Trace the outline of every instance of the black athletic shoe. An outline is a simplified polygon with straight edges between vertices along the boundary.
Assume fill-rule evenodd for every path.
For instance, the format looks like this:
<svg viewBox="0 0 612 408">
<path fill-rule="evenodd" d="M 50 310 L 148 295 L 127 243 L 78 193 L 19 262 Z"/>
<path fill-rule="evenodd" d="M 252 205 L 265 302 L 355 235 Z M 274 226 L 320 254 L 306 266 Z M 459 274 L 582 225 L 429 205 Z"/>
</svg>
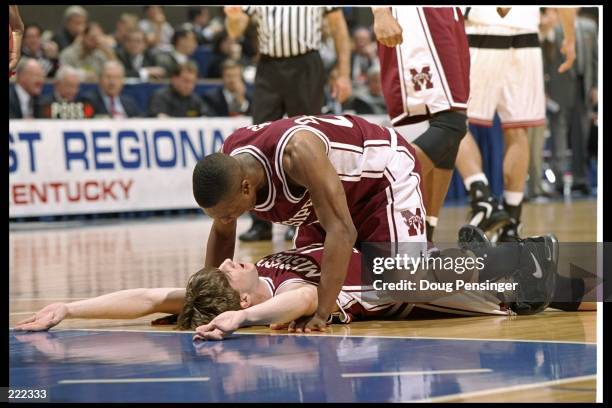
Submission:
<svg viewBox="0 0 612 408">
<path fill-rule="evenodd" d="M 556 283 L 559 246 L 557 238 L 551 234 L 519 240 L 522 247 L 518 270 L 512 276 L 513 282 L 517 283 L 513 301 L 509 303 L 510 308 L 519 315 L 529 315 L 538 313 L 546 309 L 550 304 L 553 298 Z"/>
<path fill-rule="evenodd" d="M 467 224 L 478 227 L 487 234 L 492 234 L 510 221 L 510 217 L 498 200 L 493 197 L 490 193 L 489 187 L 482 182 L 473 182 L 470 188 L 471 211 L 468 217 Z"/>
<path fill-rule="evenodd" d="M 461 227 L 458 233 L 458 244 L 459 248 L 463 249 L 484 248 L 488 248 L 493 246 L 490 241 L 486 235 L 482 230 L 475 226 L 467 224 Z"/>
<path fill-rule="evenodd" d="M 243 233 L 239 236 L 239 240 L 245 242 L 251 242 L 271 240 L 272 238 L 272 227 L 265 224 L 265 223 L 258 222 L 253 224 L 249 230 Z"/>
</svg>

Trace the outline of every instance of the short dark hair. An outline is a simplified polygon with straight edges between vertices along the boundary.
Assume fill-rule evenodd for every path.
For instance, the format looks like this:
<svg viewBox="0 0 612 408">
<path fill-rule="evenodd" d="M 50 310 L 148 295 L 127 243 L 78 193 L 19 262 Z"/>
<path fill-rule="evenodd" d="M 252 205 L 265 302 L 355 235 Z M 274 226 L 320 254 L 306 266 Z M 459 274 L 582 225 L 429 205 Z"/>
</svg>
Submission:
<svg viewBox="0 0 612 408">
<path fill-rule="evenodd" d="M 201 6 L 191 6 L 187 8 L 187 13 L 188 21 L 192 21 L 198 16 L 204 12 L 208 10 Z"/>
<path fill-rule="evenodd" d="M 174 33 L 171 40 L 172 45 L 176 47 L 177 42 L 182 38 L 187 37 L 191 32 L 195 37 L 195 32 L 191 29 L 185 25 L 181 25 L 175 29 Z"/>
<path fill-rule="evenodd" d="M 177 64 L 172 68 L 171 73 L 171 77 L 179 76 L 181 75 L 183 71 L 192 72 L 196 74 L 197 77 L 198 73 L 198 68 L 196 64 L 192 61 L 188 61 L 186 62 L 181 64 Z"/>
<path fill-rule="evenodd" d="M 199 326 L 207 324 L 217 316 L 222 313 L 233 310 L 240 310 L 240 294 L 232 288 L 225 274 L 217 268 L 211 267 L 206 267 L 193 274 L 190 278 L 186 288 L 185 299 L 183 309 L 178 318 L 176 327 L 180 330 L 194 330 Z"/>
<path fill-rule="evenodd" d="M 201 208 L 210 208 L 216 206 L 232 189 L 236 174 L 238 175 L 239 165 L 235 158 L 222 153 L 215 153 L 204 157 L 197 162 L 193 172 L 193 192 L 195 200 Z"/>
<path fill-rule="evenodd" d="M 236 61 L 230 58 L 227 58 L 222 62 L 221 67 L 221 72 L 223 72 L 226 70 L 231 69 L 238 68 L 242 70 L 242 65 Z"/>
</svg>

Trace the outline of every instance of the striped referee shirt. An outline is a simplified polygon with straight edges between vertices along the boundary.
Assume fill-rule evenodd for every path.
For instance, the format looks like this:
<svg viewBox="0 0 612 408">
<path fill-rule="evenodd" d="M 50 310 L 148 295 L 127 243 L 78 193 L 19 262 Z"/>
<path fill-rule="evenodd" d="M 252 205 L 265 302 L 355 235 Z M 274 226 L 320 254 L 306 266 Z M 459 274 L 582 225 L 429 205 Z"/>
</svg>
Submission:
<svg viewBox="0 0 612 408">
<path fill-rule="evenodd" d="M 258 37 L 260 53 L 267 56 L 277 58 L 298 56 L 310 51 L 317 51 L 321 45 L 321 34 L 324 15 L 337 9 L 336 7 L 306 6 L 244 6 L 242 10 L 258 23 Z"/>
</svg>

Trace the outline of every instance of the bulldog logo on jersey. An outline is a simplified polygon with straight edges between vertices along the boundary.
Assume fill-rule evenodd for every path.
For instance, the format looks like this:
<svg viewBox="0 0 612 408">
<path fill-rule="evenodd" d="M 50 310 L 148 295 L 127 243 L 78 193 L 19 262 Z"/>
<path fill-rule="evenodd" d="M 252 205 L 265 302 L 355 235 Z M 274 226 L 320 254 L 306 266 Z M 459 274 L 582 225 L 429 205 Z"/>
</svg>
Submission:
<svg viewBox="0 0 612 408">
<path fill-rule="evenodd" d="M 411 79 L 414 85 L 414 91 L 421 91 L 423 84 L 427 90 L 433 88 L 432 77 L 430 73 L 430 67 L 426 65 L 427 66 L 423 66 L 420 72 L 413 68 L 410 68 L 410 72 L 412 77 Z"/>
<path fill-rule="evenodd" d="M 416 208 L 415 213 L 413 213 L 409 210 L 402 211 L 401 213 L 404 220 L 409 229 L 408 232 L 409 236 L 421 235 L 425 233 L 425 225 L 420 208 Z"/>
</svg>

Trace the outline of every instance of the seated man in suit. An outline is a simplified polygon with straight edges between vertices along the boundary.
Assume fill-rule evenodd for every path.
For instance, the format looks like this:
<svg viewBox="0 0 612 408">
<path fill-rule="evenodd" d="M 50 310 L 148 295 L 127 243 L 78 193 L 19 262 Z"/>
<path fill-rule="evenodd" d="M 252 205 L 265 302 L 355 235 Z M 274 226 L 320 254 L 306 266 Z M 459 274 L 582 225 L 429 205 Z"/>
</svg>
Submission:
<svg viewBox="0 0 612 408">
<path fill-rule="evenodd" d="M 135 29 L 130 31 L 127 35 L 122 48 L 117 50 L 117 56 L 119 60 L 123 65 L 125 69 L 125 75 L 129 78 L 138 78 L 145 82 L 151 79 L 158 79 L 166 77 L 166 72 L 163 67 L 157 66 L 156 59 L 152 52 L 146 48 L 146 41 L 144 32 L 139 29 Z"/>
<path fill-rule="evenodd" d="M 40 117 L 40 107 L 39 98 L 41 94 L 45 78 L 45 73 L 41 65 L 37 60 L 30 58 L 22 58 L 16 68 L 16 83 L 14 87 L 9 87 L 9 118 L 13 119 L 36 118 Z"/>
<path fill-rule="evenodd" d="M 219 116 L 223 117 L 227 116 L 250 115 L 251 111 L 251 103 L 250 98 L 246 91 L 246 86 L 242 77 L 242 66 L 233 60 L 228 59 L 222 65 L 222 74 L 223 86 L 214 89 L 207 92 L 203 95 L 203 99 L 208 108 L 210 116 Z"/>
<path fill-rule="evenodd" d="M 195 33 L 189 29 L 182 27 L 175 31 L 172 39 L 173 51 L 166 53 L 159 54 L 157 58 L 157 65 L 163 67 L 169 75 L 173 71 L 177 65 L 187 63 L 196 50 L 198 45 Z"/>
<path fill-rule="evenodd" d="M 149 116 L 154 117 L 197 117 L 207 115 L 207 108 L 200 97 L 194 93 L 194 91 L 198 75 L 198 69 L 195 63 L 190 61 L 179 65 L 171 73 L 170 86 L 157 90 L 153 95 L 150 101 L 149 112 Z"/>
<path fill-rule="evenodd" d="M 63 66 L 57 72 L 55 76 L 54 87 L 54 92 L 41 98 L 41 113 L 40 117 L 44 118 L 59 119 L 81 119 L 91 117 L 93 113 L 92 107 L 83 98 L 79 97 L 80 79 L 79 73 L 75 68 L 68 66 Z"/>
<path fill-rule="evenodd" d="M 122 64 L 114 60 L 105 62 L 100 76 L 98 89 L 85 96 L 93 109 L 95 117 L 109 117 L 115 119 L 129 118 L 141 116 L 140 110 L 134 99 L 126 95 L 120 95 L 124 85 L 124 69 Z"/>
</svg>

